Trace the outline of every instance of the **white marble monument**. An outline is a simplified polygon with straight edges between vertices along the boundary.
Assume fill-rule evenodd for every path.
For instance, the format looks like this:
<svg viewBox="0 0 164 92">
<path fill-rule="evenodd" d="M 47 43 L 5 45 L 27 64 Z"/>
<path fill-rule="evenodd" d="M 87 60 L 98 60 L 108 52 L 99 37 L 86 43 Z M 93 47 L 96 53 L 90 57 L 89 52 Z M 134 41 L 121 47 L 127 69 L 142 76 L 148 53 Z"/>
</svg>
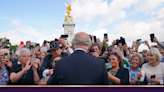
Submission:
<svg viewBox="0 0 164 92">
<path fill-rule="evenodd" d="M 65 21 L 64 19 L 65 23 L 63 24 L 64 30 L 64 34 L 67 35 L 68 35 L 67 41 L 66 39 L 68 45 L 71 46 L 72 45 L 72 41 L 74 37 L 74 30 L 75 24 L 73 22 L 73 16 L 70 15 L 71 7 L 71 1 L 69 5 L 68 5 L 65 3 L 64 3 L 67 8 L 67 14 L 69 15 L 65 16 Z"/>
<path fill-rule="evenodd" d="M 64 34 L 67 35 L 68 35 L 67 42 L 67 43 L 70 47 L 72 45 L 72 41 L 74 37 L 74 29 L 75 25 L 71 20 L 70 18 L 67 18 L 65 23 L 63 24 L 64 30 Z"/>
</svg>

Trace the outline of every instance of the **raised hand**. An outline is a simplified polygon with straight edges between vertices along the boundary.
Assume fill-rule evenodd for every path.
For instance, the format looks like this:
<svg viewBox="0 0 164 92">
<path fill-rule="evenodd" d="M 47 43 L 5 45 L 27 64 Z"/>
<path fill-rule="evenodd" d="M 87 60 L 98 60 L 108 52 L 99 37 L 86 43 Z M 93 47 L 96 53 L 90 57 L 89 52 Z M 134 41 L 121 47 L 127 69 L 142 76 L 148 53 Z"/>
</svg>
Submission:
<svg viewBox="0 0 164 92">
<path fill-rule="evenodd" d="M 137 74 L 137 79 L 140 79 L 142 76 L 142 72 L 141 72 Z"/>
<path fill-rule="evenodd" d="M 113 46 L 116 44 L 116 40 L 113 40 L 112 45 Z"/>
<path fill-rule="evenodd" d="M 6 60 L 6 65 L 10 68 L 12 68 L 12 62 L 10 60 Z"/>
<path fill-rule="evenodd" d="M 151 83 L 153 83 L 160 84 L 160 81 L 156 78 L 151 78 L 153 79 L 149 79 Z"/>
<path fill-rule="evenodd" d="M 25 68 L 23 68 L 27 71 L 31 68 L 32 64 L 31 65 L 31 61 L 30 58 L 26 64 Z"/>
<path fill-rule="evenodd" d="M 39 66 L 39 62 L 36 60 L 35 60 L 32 65 L 33 70 L 37 70 L 37 69 Z"/>
<path fill-rule="evenodd" d="M 103 43 L 109 42 L 107 41 L 110 40 L 106 37 L 103 39 Z"/>
<path fill-rule="evenodd" d="M 159 43 L 158 39 L 155 37 L 154 36 L 153 42 Z"/>
<path fill-rule="evenodd" d="M 52 75 L 53 73 L 53 69 L 52 69 L 48 71 L 47 74 L 48 75 Z"/>
</svg>

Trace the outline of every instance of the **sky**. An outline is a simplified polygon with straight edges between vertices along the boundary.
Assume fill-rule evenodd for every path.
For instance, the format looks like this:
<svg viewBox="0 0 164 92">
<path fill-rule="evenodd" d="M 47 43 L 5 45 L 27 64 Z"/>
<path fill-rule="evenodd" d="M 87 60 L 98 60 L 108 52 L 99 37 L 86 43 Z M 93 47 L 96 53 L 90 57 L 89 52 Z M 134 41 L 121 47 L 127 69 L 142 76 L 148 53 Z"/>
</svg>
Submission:
<svg viewBox="0 0 164 92">
<path fill-rule="evenodd" d="M 154 33 L 157 38 L 161 41 L 164 41 L 164 0 L 72 0 L 72 4 L 71 9 L 72 7 L 71 15 L 73 15 L 75 26 L 75 33 L 81 32 L 85 32 L 89 34 L 97 36 L 102 42 L 104 33 L 108 33 L 109 43 L 108 41 L 109 46 L 112 42 L 112 41 L 121 38 L 119 37 L 124 37 L 129 47 L 131 47 L 133 41 L 140 39 L 143 41 L 147 40 L 152 46 L 156 43 L 150 43 L 150 33 Z M 0 0 L 0 38 L 5 37 L 10 39 L 11 44 L 15 45 L 20 43 L 20 41 L 24 41 L 24 42 L 29 40 L 33 42 L 39 43 L 43 43 L 44 39 L 49 41 L 59 37 L 62 34 L 64 34 L 64 29 L 62 25 L 64 23 L 64 19 L 66 14 L 66 7 L 63 2 L 69 4 L 71 0 Z M 144 45 L 140 48 L 145 49 L 148 48 Z"/>
</svg>

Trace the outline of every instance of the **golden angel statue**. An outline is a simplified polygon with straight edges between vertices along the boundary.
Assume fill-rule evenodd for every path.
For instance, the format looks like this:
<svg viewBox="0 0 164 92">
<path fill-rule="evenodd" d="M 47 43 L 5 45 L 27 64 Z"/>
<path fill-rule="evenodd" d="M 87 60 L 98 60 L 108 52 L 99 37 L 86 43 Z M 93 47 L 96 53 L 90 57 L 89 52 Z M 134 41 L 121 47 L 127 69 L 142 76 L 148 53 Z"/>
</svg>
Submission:
<svg viewBox="0 0 164 92">
<path fill-rule="evenodd" d="M 68 5 L 65 3 L 64 3 L 67 8 L 67 14 L 69 15 L 65 16 L 65 20 L 64 21 L 66 22 L 68 17 L 69 18 L 70 18 L 73 23 L 73 16 L 70 16 L 71 6 L 71 1 L 69 5 Z"/>
</svg>

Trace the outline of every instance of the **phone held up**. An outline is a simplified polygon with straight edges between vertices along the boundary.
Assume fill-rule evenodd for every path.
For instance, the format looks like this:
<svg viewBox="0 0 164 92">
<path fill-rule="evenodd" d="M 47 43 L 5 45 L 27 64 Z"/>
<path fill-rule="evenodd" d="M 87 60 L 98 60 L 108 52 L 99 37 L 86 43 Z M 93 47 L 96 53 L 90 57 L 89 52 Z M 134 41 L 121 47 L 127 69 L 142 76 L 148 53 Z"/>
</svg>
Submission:
<svg viewBox="0 0 164 92">
<path fill-rule="evenodd" d="M 154 34 L 150 34 L 151 42 L 153 42 L 154 38 Z"/>
<path fill-rule="evenodd" d="M 93 36 L 94 40 L 94 42 L 97 42 L 97 40 L 96 36 Z"/>
<path fill-rule="evenodd" d="M 33 63 L 36 59 L 36 55 L 34 54 L 33 53 L 31 57 L 31 61 L 30 65 L 33 64 Z"/>
<path fill-rule="evenodd" d="M 105 35 L 104 33 L 104 38 L 108 38 L 107 32 Z"/>
<path fill-rule="evenodd" d="M 151 75 L 150 79 L 151 78 L 152 79 L 156 77 L 156 75 Z"/>
<path fill-rule="evenodd" d="M 8 58 L 8 53 L 4 53 L 4 60 L 6 60 L 7 62 Z"/>
<path fill-rule="evenodd" d="M 30 45 L 30 50 L 34 49 L 33 45 Z"/>
</svg>

